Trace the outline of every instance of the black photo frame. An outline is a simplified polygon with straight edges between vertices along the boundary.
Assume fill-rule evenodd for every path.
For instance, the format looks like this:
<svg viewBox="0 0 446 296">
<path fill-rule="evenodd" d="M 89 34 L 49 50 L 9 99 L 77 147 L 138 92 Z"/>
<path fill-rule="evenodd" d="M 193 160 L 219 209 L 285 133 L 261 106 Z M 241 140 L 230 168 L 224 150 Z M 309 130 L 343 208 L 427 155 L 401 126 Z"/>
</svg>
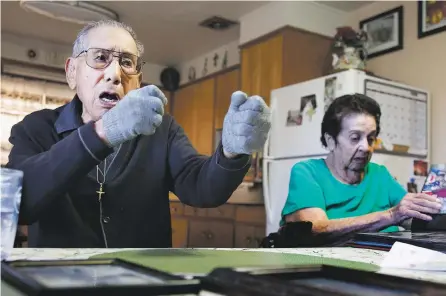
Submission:
<svg viewBox="0 0 446 296">
<path fill-rule="evenodd" d="M 24 261 L 2 262 L 1 267 L 2 288 L 14 291 L 23 295 L 37 295 L 41 296 L 64 295 L 68 296 L 75 295 L 179 295 L 199 292 L 200 282 L 196 279 L 189 280 L 182 277 L 154 269 L 148 268 L 118 259 L 100 259 L 96 260 L 88 259 L 86 260 L 58 260 L 36 261 Z"/>
<path fill-rule="evenodd" d="M 431 3 L 428 1 L 418 1 L 418 12 L 417 10 L 418 18 L 418 37 L 419 39 L 446 31 L 446 1 L 436 1 L 435 3 Z M 428 14 L 430 18 L 434 17 L 438 18 L 434 21 L 439 23 L 435 24 L 426 24 Z M 442 16 L 441 20 L 437 19 Z"/>
<path fill-rule="evenodd" d="M 258 296 L 294 296 L 305 295 L 321 296 L 330 295 L 341 296 L 358 295 L 367 296 L 371 295 L 376 296 L 385 292 L 391 296 L 412 295 L 424 296 L 433 295 L 441 295 L 446 289 L 446 284 L 437 283 L 382 274 L 374 272 L 326 265 L 311 265 L 307 266 L 291 266 L 260 268 L 216 268 L 212 272 L 202 279 L 202 290 L 227 295 Z"/>
<path fill-rule="evenodd" d="M 366 31 L 368 38 L 366 45 L 367 55 L 368 60 L 376 57 L 403 49 L 404 35 L 403 21 L 404 17 L 404 12 L 403 5 L 361 21 L 359 24 L 360 29 Z"/>
</svg>

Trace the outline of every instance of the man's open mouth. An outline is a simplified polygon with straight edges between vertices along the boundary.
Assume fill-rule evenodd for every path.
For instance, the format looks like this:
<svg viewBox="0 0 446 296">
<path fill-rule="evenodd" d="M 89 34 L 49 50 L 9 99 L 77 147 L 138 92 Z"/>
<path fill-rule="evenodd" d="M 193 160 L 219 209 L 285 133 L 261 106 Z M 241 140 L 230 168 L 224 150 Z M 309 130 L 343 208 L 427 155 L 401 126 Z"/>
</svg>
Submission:
<svg viewBox="0 0 446 296">
<path fill-rule="evenodd" d="M 119 100 L 119 96 L 115 93 L 104 92 L 100 94 L 99 99 L 105 103 L 109 104 L 112 103 L 117 103 Z"/>
</svg>

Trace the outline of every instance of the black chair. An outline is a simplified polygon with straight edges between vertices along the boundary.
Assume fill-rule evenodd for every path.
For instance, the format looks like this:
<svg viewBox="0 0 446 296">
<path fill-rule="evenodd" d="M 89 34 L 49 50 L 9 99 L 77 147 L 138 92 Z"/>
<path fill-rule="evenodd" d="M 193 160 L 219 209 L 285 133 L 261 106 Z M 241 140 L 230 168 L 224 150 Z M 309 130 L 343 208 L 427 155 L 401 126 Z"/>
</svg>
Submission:
<svg viewBox="0 0 446 296">
<path fill-rule="evenodd" d="M 19 228 L 16 233 L 14 244 L 14 248 L 21 248 L 23 247 L 23 243 L 27 242 L 27 235 L 23 233 L 21 229 Z"/>
</svg>

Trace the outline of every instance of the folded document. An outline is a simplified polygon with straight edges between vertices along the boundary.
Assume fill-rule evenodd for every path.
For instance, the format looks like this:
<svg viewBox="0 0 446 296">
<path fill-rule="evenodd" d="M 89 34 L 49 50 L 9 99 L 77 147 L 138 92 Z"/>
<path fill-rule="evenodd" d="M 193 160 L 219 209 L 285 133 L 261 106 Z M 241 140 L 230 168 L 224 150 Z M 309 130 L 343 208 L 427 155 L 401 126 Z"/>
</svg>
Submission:
<svg viewBox="0 0 446 296">
<path fill-rule="evenodd" d="M 389 251 L 380 265 L 381 268 L 394 268 L 409 269 L 429 271 L 446 271 L 446 254 L 444 253 L 400 242 L 395 242 L 390 251 Z"/>
</svg>

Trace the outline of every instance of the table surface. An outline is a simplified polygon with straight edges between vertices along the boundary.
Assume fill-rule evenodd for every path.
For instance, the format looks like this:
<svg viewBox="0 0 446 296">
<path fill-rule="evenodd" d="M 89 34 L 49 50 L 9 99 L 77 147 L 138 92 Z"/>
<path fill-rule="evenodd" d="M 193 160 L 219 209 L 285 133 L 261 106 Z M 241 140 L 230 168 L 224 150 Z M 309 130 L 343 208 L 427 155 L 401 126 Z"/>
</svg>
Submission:
<svg viewBox="0 0 446 296">
<path fill-rule="evenodd" d="M 379 266 L 387 253 L 383 251 L 354 248 L 347 248 L 308 248 L 286 249 L 200 249 L 203 250 L 223 250 L 228 251 L 233 250 L 251 252 L 267 252 L 286 253 L 306 255 L 328 258 L 338 259 L 373 264 Z M 21 260 L 52 260 L 83 259 L 87 259 L 91 256 L 120 251 L 133 250 L 145 250 L 143 249 L 74 249 L 18 248 L 14 248 L 9 259 L 10 261 Z M 382 268 L 377 272 L 385 274 L 442 283 L 446 283 L 446 272 L 432 271 L 424 271 L 400 269 L 392 269 Z"/>
</svg>

